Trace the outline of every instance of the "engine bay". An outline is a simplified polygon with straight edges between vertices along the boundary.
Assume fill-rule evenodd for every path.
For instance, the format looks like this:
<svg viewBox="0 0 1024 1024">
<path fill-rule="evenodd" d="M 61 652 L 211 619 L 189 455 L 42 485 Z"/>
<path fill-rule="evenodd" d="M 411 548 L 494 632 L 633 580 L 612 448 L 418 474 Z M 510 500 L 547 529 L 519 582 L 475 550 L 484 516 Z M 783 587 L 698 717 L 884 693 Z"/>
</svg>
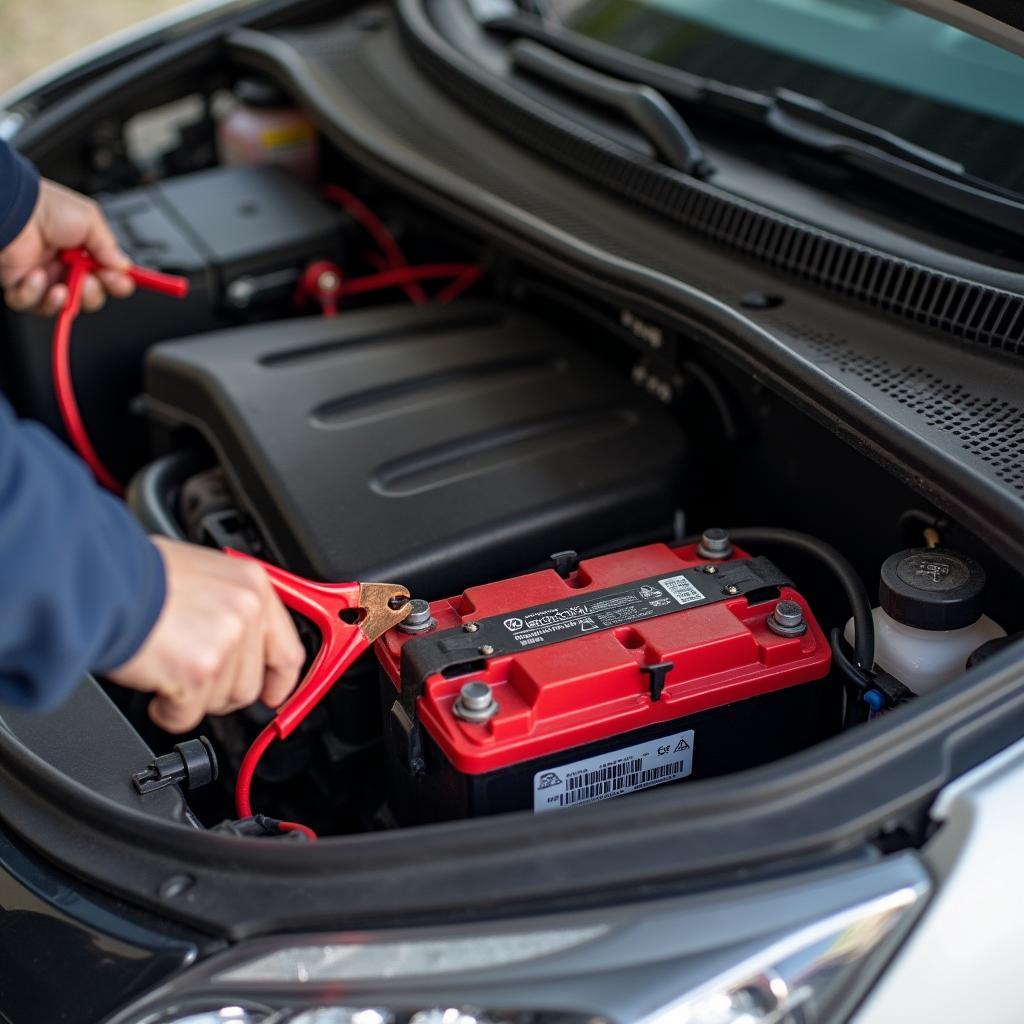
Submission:
<svg viewBox="0 0 1024 1024">
<path fill-rule="evenodd" d="M 967 668 L 1002 648 L 1022 626 L 1013 569 L 943 511 L 774 393 L 743 367 L 681 331 L 518 262 L 492 241 L 464 233 L 347 164 L 274 83 L 244 80 L 219 112 L 206 108 L 198 123 L 219 139 L 220 161 L 191 167 L 181 153 L 197 151 L 184 128 L 171 148 L 96 192 L 128 254 L 138 263 L 188 279 L 189 296 L 178 302 L 144 292 L 77 321 L 69 371 L 92 443 L 149 531 L 256 557 L 313 581 L 392 581 L 410 592 L 409 610 L 285 737 L 265 749 L 252 780 L 255 804 L 274 822 L 301 822 L 320 835 L 343 835 L 520 811 L 547 813 L 766 765 L 850 729 L 866 729 L 894 708 L 955 682 Z M 219 766 L 187 799 L 202 826 L 251 835 L 235 811 L 235 790 L 248 753 L 275 714 L 259 705 L 203 723 L 202 744 Z M 67 432 L 50 378 L 46 323 L 7 313 L 3 374 L 19 411 Z M 158 755 L 179 743 L 146 718 L 145 699 L 110 689 L 123 714 Z M 296 617 L 312 663 L 323 638 L 308 618 Z"/>
</svg>

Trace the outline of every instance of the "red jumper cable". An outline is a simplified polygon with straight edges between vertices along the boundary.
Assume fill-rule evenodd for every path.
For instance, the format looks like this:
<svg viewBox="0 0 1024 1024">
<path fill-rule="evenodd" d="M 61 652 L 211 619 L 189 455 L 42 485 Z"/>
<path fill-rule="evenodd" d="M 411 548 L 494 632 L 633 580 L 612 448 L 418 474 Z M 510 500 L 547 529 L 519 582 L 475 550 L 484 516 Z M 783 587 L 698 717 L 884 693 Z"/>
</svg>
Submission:
<svg viewBox="0 0 1024 1024">
<path fill-rule="evenodd" d="M 72 445 L 89 467 L 100 484 L 118 494 L 123 493 L 123 487 L 106 467 L 93 446 L 85 427 L 74 391 L 70 361 L 70 342 L 72 325 L 80 310 L 82 289 L 87 275 L 99 269 L 99 265 L 86 250 L 64 250 L 59 257 L 68 267 L 67 285 L 68 297 L 57 319 L 54 332 L 52 354 L 52 372 L 56 398 L 60 414 Z M 140 287 L 180 299 L 187 294 L 189 285 L 186 279 L 133 265 L 124 272 Z"/>
<path fill-rule="evenodd" d="M 286 606 L 313 622 L 322 634 L 321 646 L 306 676 L 292 694 L 281 706 L 272 720 L 256 737 L 242 761 L 236 785 L 236 811 L 240 818 L 252 817 L 251 789 L 258 762 L 273 741 L 286 739 L 296 729 L 345 671 L 387 631 L 405 619 L 410 612 L 409 593 L 403 586 L 386 583 L 321 583 L 305 579 L 237 551 L 227 550 L 229 556 L 256 561 L 263 568 L 276 592 Z M 313 839 L 316 835 L 305 826 L 284 821 L 281 831 L 300 831 Z"/>
</svg>

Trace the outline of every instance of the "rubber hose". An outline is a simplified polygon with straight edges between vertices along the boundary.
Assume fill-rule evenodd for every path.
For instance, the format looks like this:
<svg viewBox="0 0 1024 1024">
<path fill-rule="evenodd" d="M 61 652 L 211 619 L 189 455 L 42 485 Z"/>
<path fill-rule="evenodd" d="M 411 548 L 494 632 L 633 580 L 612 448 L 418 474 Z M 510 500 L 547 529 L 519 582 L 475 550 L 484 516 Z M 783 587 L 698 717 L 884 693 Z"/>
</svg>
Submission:
<svg viewBox="0 0 1024 1024">
<path fill-rule="evenodd" d="M 776 545 L 801 551 L 814 557 L 829 569 L 843 588 L 851 607 L 854 626 L 853 651 L 859 667 L 870 672 L 874 663 L 874 624 L 869 595 L 861 579 L 849 561 L 836 549 L 816 537 L 789 529 L 766 527 L 729 529 L 730 539 L 742 547 L 752 544 Z"/>
</svg>

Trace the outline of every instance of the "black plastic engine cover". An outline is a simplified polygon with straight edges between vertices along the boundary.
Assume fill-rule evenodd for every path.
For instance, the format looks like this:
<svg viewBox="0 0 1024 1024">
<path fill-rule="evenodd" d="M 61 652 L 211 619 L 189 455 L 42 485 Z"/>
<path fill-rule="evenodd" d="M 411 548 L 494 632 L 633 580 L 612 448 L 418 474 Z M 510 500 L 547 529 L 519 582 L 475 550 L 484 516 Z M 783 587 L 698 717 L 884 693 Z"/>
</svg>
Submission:
<svg viewBox="0 0 1024 1024">
<path fill-rule="evenodd" d="M 544 561 L 554 550 L 578 549 L 667 531 L 675 509 L 684 442 L 670 414 L 586 351 L 534 318 L 493 305 L 463 302 L 454 307 L 395 307 L 232 329 L 153 347 L 146 362 L 149 405 L 161 419 L 199 429 L 218 454 L 240 499 L 288 568 L 321 579 L 395 580 L 424 597 L 434 597 Z"/>
</svg>

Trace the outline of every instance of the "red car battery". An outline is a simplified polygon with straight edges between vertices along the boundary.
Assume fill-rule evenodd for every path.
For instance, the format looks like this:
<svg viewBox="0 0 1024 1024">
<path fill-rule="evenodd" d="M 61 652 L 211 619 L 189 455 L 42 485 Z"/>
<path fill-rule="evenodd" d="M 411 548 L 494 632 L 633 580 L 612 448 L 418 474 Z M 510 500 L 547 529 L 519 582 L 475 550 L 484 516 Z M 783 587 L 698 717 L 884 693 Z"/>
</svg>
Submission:
<svg viewBox="0 0 1024 1024">
<path fill-rule="evenodd" d="M 785 756 L 838 730 L 842 690 L 830 676 L 831 648 L 805 600 L 772 562 L 735 549 L 729 559 L 710 562 L 692 545 L 676 548 L 655 544 L 584 560 L 571 572 L 548 570 L 472 588 L 421 610 L 414 623 L 385 635 L 376 648 L 382 671 L 393 812 L 404 824 L 530 809 L 540 812 L 585 804 L 663 783 L 727 773 Z"/>
</svg>

